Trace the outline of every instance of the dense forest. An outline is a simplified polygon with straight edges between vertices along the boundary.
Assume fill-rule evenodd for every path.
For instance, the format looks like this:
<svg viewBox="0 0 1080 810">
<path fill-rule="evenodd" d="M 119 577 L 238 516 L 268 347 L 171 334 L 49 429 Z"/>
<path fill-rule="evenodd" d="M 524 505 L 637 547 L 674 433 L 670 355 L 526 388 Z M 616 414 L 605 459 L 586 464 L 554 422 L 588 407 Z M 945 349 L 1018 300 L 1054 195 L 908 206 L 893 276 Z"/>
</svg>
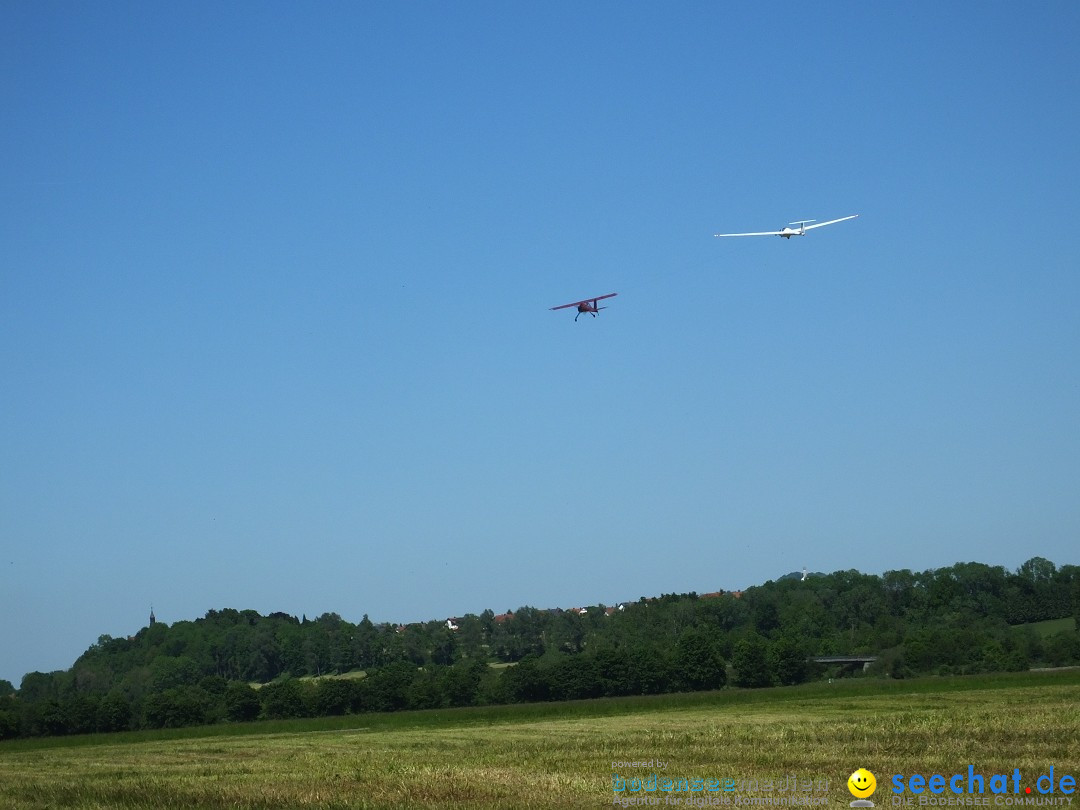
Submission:
<svg viewBox="0 0 1080 810">
<path fill-rule="evenodd" d="M 443 621 L 404 625 L 345 620 L 332 612 L 313 619 L 232 609 L 212 610 L 198 620 L 151 624 L 129 638 L 100 637 L 67 671 L 26 674 L 18 688 L 0 680 L 0 738 L 86 733 L 279 718 L 701 690 L 793 684 L 822 677 L 906 677 L 931 674 L 960 674 L 1080 663 L 1080 567 L 1034 557 L 1012 573 L 1002 567 L 970 562 L 918 573 L 903 569 L 876 576 L 849 570 L 830 574 L 792 575 L 735 593 L 662 595 L 613 606 L 547 610 L 525 607 L 496 616 L 491 610 Z M 870 666 L 816 663 L 814 657 L 873 656 Z M 1036 632 L 1029 623 L 1072 617 L 1054 634 Z"/>
</svg>

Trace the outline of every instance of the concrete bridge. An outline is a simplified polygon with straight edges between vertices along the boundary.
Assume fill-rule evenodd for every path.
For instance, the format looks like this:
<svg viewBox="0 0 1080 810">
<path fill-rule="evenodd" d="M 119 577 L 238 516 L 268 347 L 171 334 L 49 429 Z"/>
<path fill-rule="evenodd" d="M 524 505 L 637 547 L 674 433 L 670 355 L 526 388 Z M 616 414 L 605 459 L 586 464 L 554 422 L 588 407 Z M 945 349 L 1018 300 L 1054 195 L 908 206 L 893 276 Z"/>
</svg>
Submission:
<svg viewBox="0 0 1080 810">
<path fill-rule="evenodd" d="M 828 665 L 841 665 L 845 666 L 862 664 L 863 671 L 866 671 L 872 664 L 878 660 L 877 656 L 817 656 L 810 659 L 811 662 Z"/>
</svg>

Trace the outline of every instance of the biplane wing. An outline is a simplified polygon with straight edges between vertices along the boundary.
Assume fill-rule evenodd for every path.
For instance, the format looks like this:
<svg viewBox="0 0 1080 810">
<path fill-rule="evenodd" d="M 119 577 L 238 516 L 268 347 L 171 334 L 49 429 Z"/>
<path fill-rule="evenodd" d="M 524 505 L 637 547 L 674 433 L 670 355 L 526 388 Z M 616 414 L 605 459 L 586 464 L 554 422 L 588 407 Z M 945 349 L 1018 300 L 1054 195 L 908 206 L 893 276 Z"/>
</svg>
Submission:
<svg viewBox="0 0 1080 810">
<path fill-rule="evenodd" d="M 565 308 L 576 307 L 591 304 L 595 307 L 598 301 L 617 296 L 617 292 L 605 295 L 589 298 L 574 302 L 550 308 L 552 310 L 557 310 Z"/>
</svg>

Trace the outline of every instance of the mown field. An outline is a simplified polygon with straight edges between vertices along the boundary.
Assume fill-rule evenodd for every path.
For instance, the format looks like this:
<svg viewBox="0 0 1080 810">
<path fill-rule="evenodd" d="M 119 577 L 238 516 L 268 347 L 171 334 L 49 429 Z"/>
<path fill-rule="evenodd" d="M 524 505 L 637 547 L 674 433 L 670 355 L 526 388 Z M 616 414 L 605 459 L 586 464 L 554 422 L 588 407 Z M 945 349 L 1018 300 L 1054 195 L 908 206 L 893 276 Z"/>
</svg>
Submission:
<svg viewBox="0 0 1080 810">
<path fill-rule="evenodd" d="M 1054 765 L 1058 779 L 1064 772 L 1080 777 L 1080 671 L 1070 671 L 899 682 L 858 680 L 785 689 L 740 691 L 493 708 L 359 716 L 154 733 L 17 741 L 0 745 L 0 807 L 24 810 L 47 808 L 541 808 L 614 806 L 617 796 L 660 796 L 661 806 L 693 807 L 688 793 L 615 793 L 612 776 L 648 778 L 653 772 L 676 779 L 759 779 L 759 786 L 743 795 L 770 796 L 785 776 L 816 784 L 811 795 L 826 797 L 826 807 L 849 806 L 846 777 L 860 766 L 878 775 L 877 807 L 892 807 L 887 781 L 891 773 L 967 773 L 968 764 L 981 774 L 1022 772 L 1027 784 Z M 635 768 L 612 764 L 661 760 L 666 767 Z"/>
</svg>

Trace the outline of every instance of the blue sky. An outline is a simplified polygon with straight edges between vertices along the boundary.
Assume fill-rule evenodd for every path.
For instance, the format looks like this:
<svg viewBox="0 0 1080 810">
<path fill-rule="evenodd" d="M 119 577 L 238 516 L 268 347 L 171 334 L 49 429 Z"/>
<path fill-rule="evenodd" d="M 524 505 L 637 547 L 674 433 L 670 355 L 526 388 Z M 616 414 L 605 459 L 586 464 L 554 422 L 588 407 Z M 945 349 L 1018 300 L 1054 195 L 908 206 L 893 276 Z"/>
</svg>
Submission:
<svg viewBox="0 0 1080 810">
<path fill-rule="evenodd" d="M 9 3 L 0 7 L 0 604 L 0 679 L 66 668 L 100 635 L 126 636 L 144 626 L 150 607 L 167 623 L 227 608 L 411 622 L 482 611 L 608 603 L 662 593 L 744 588 L 795 570 L 932 568 L 972 560 L 1015 568 L 1033 555 L 1075 565 L 1080 534 L 1080 285 L 1076 257 L 1080 6 L 1075 3 L 828 4 L 592 3 Z M 826 218 L 861 216 L 796 239 L 713 239 L 715 231 L 770 230 L 797 218 Z M 549 307 L 614 290 L 620 294 L 596 320 Z"/>
</svg>

